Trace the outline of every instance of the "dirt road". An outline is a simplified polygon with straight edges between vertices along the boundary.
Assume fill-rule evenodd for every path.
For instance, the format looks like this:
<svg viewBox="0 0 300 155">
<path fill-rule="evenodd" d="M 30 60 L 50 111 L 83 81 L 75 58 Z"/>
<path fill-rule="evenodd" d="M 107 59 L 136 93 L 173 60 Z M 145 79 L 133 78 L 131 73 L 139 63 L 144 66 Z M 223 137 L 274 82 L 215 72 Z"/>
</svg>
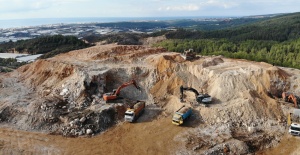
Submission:
<svg viewBox="0 0 300 155">
<path fill-rule="evenodd" d="M 257 152 L 257 155 L 273 155 L 277 154 L 282 155 L 298 155 L 300 150 L 300 137 L 296 137 L 292 136 L 287 133 L 283 138 L 278 146 L 273 148 L 262 151 Z"/>
<path fill-rule="evenodd" d="M 173 149 L 177 145 L 173 140 L 174 136 L 187 128 L 178 127 L 171 124 L 170 117 L 163 118 L 149 122 L 137 123 L 133 124 L 129 123 L 122 123 L 114 127 L 108 131 L 90 138 L 67 138 L 60 136 L 13 130 L 4 128 L 0 129 L 0 154 L 66 154 L 130 154 L 174 154 Z"/>
<path fill-rule="evenodd" d="M 185 127 L 179 127 L 175 126 L 170 123 L 170 117 L 166 117 L 150 122 L 137 123 L 133 124 L 129 123 L 122 123 L 103 133 L 89 138 L 67 138 L 60 136 L 14 130 L 5 128 L 0 128 L 0 154 L 46 154 L 50 155 L 67 154 L 77 155 L 86 154 L 154 154 L 174 154 L 176 146 L 180 145 L 173 140 L 176 135 L 186 129 Z M 299 151 L 300 137 L 295 137 L 288 135 L 286 135 L 277 147 L 262 151 L 257 152 L 256 154 L 261 155 L 286 154 L 297 154 Z"/>
</svg>

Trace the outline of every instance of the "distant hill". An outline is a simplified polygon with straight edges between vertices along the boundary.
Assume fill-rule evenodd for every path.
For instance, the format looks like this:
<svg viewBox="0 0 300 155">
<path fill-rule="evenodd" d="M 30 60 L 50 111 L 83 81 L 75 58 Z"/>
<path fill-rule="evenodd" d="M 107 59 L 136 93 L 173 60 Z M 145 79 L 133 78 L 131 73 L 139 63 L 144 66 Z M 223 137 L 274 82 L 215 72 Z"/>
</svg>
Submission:
<svg viewBox="0 0 300 155">
<path fill-rule="evenodd" d="M 218 18 L 208 18 L 206 19 L 202 17 L 197 18 L 195 17 L 192 19 L 178 19 L 174 20 L 156 21 L 149 21 L 127 22 L 122 22 L 102 23 L 96 24 L 96 26 L 105 27 L 110 27 L 119 28 L 124 31 L 126 31 L 130 29 L 136 29 L 142 31 L 142 32 L 151 31 L 158 29 L 177 28 L 181 28 L 197 30 L 215 30 L 227 28 L 252 23 L 266 19 L 269 19 L 269 16 L 264 16 L 260 18 L 248 17 L 244 17 L 230 18 L 232 17 L 224 18 L 226 17 Z"/>
<path fill-rule="evenodd" d="M 290 14 L 284 14 L 269 18 L 264 18 L 252 23 L 248 24 L 243 24 L 239 26 L 235 25 L 234 27 L 225 29 L 221 29 L 212 31 L 192 31 L 185 29 L 180 29 L 177 31 L 168 32 L 166 35 L 168 39 L 203 39 L 220 38 L 224 38 L 229 39 L 234 41 L 253 40 L 265 40 L 280 41 L 280 42 L 292 39 L 296 39 L 300 37 L 300 13 L 292 13 Z"/>
<path fill-rule="evenodd" d="M 118 28 L 121 32 L 116 34 L 100 35 L 94 35 L 84 36 L 84 39 L 90 42 L 95 42 L 102 41 L 106 40 L 107 43 L 111 43 L 116 42 L 120 44 L 127 45 L 140 45 L 141 43 L 139 40 L 144 37 L 151 37 L 164 35 L 166 34 L 169 39 L 181 39 L 188 38 L 190 39 L 211 38 L 218 35 L 219 32 L 222 35 L 228 35 L 223 33 L 223 29 L 235 28 L 240 26 L 245 25 L 251 24 L 259 21 L 263 21 L 271 18 L 272 17 L 277 16 L 277 13 L 272 15 L 253 16 L 234 18 L 208 18 L 206 19 L 202 18 L 186 19 L 159 21 L 128 22 L 124 22 L 102 23 L 96 24 L 96 26 L 105 27 L 109 27 Z M 131 33 L 128 31 L 133 31 L 136 30 L 143 32 L 151 32 L 148 34 L 143 34 Z M 175 28 L 178 31 L 174 31 Z M 215 31 L 219 29 L 221 31 Z"/>
</svg>

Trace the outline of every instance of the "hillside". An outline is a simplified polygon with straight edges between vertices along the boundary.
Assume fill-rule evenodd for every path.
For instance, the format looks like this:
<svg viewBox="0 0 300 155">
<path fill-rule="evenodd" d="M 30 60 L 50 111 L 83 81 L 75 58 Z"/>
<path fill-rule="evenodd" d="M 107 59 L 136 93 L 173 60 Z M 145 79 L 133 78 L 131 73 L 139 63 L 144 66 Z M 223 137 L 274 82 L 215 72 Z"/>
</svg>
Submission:
<svg viewBox="0 0 300 155">
<path fill-rule="evenodd" d="M 290 13 L 292 14 L 287 14 L 265 19 L 261 21 L 256 21 L 256 22 L 230 28 L 222 30 L 208 31 L 196 31 L 183 30 L 171 32 L 167 33 L 166 35 L 168 39 L 197 39 L 224 38 L 235 41 L 256 40 L 264 40 L 281 41 L 279 42 L 300 38 L 299 28 L 300 30 L 300 13 Z"/>
<path fill-rule="evenodd" d="M 159 20 L 139 21 L 117 22 L 107 23 L 102 23 L 96 24 L 96 26 L 107 27 L 117 27 L 123 30 L 130 29 L 136 29 L 145 32 L 153 30 L 161 29 L 178 28 L 182 28 L 196 30 L 205 30 L 203 31 L 216 30 L 223 29 L 231 27 L 235 27 L 252 23 L 263 20 L 269 19 L 271 17 L 267 16 L 262 17 L 264 18 L 242 17 L 218 17 L 214 18 L 210 17 L 204 18 L 206 17 L 186 17 L 186 19 L 163 20 Z"/>
<path fill-rule="evenodd" d="M 284 91 L 290 91 L 299 94 L 299 84 L 300 70 L 274 66 L 267 63 L 225 58 L 220 56 L 203 56 L 193 61 L 186 61 L 177 53 L 161 48 L 152 48 L 145 46 L 129 46 L 110 44 L 108 45 L 99 45 L 58 55 L 52 58 L 37 61 L 21 67 L 13 72 L 0 75 L 0 112 L 1 126 L 28 131 L 26 132 L 3 129 L 0 136 L 1 150 L 6 154 L 15 154 L 23 152 L 30 154 L 117 154 L 121 152 L 125 154 L 245 154 L 253 153 L 277 146 L 283 137 L 286 137 L 286 115 L 293 109 L 292 104 L 283 101 L 278 97 Z M 185 93 L 186 103 L 179 102 L 179 89 L 180 85 L 189 86 L 213 96 L 213 102 L 206 107 L 196 102 L 194 94 L 190 92 Z M 124 110 L 127 104 L 136 100 L 146 101 L 145 113 L 134 123 L 124 122 Z M 116 101 L 112 103 L 105 103 L 102 98 L 103 93 L 110 92 L 130 79 L 135 79 L 141 88 L 141 92 L 130 86 L 123 89 L 119 95 L 127 99 Z M 183 126 L 176 126 L 171 123 L 172 113 L 183 105 L 193 107 L 193 114 Z M 33 131 L 79 138 L 71 139 L 58 136 L 29 133 Z M 18 135 L 17 139 L 8 135 Z"/>
</svg>

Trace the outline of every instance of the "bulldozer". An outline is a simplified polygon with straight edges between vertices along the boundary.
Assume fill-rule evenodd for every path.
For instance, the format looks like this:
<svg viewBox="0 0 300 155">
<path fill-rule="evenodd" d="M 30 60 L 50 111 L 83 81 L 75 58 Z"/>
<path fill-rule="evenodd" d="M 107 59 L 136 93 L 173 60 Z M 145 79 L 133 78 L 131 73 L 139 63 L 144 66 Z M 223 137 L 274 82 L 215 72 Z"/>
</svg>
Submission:
<svg viewBox="0 0 300 155">
<path fill-rule="evenodd" d="M 111 92 L 103 94 L 103 97 L 104 101 L 114 100 L 120 98 L 119 96 L 121 89 L 122 89 L 128 86 L 133 85 L 140 91 L 141 91 L 140 87 L 137 85 L 135 80 L 131 80 L 131 81 L 124 83 L 116 89 L 113 90 L 113 92 Z"/>
<path fill-rule="evenodd" d="M 180 102 L 184 102 L 183 96 L 183 92 L 186 91 L 190 91 L 194 92 L 196 97 L 196 101 L 199 103 L 207 104 L 211 103 L 212 99 L 212 97 L 210 95 L 206 94 L 199 93 L 197 90 L 191 87 L 186 87 L 180 86 Z"/>
</svg>

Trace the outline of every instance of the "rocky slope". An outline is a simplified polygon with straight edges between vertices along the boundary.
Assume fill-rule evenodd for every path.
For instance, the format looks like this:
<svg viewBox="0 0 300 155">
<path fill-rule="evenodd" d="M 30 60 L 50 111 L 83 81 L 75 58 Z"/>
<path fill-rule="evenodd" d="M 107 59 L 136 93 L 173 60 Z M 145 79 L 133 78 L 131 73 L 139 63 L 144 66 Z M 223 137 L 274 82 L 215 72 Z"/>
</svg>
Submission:
<svg viewBox="0 0 300 155">
<path fill-rule="evenodd" d="M 142 46 L 101 45 L 63 54 L 50 59 L 40 60 L 20 68 L 14 72 L 0 76 L 0 117 L 2 126 L 10 126 L 22 130 L 37 131 L 68 136 L 76 136 L 91 135 L 103 132 L 118 124 L 122 125 L 124 112 L 127 105 L 136 100 L 145 100 L 147 105 L 145 113 L 137 122 L 157 122 L 161 128 L 179 128 L 175 126 L 169 126 L 164 123 L 165 117 L 170 118 L 171 123 L 172 113 L 183 105 L 193 106 L 193 114 L 189 121 L 184 125 L 186 128 L 181 129 L 168 136 L 176 144 L 176 148 L 166 152 L 178 154 L 247 154 L 275 146 L 279 143 L 286 130 L 285 126 L 286 114 L 293 109 L 292 104 L 282 102 L 279 97 L 283 90 L 299 93 L 298 83 L 300 74 L 299 70 L 278 67 L 264 63 L 241 60 L 228 59 L 221 56 L 201 57 L 197 60 L 186 61 L 177 53 L 171 52 L 161 48 L 153 48 Z M 210 94 L 213 98 L 213 102 L 207 107 L 202 106 L 196 102 L 194 94 L 190 92 L 185 92 L 186 103 L 179 102 L 179 89 L 181 85 L 193 87 L 199 91 Z M 120 96 L 127 98 L 110 104 L 103 102 L 102 95 L 106 92 L 110 92 L 131 79 L 135 79 L 143 91 L 138 91 L 132 86 L 122 89 Z M 142 133 L 144 129 L 136 129 L 135 134 Z M 155 129 L 149 127 L 154 133 Z M 118 132 L 115 128 L 114 132 Z"/>
</svg>

